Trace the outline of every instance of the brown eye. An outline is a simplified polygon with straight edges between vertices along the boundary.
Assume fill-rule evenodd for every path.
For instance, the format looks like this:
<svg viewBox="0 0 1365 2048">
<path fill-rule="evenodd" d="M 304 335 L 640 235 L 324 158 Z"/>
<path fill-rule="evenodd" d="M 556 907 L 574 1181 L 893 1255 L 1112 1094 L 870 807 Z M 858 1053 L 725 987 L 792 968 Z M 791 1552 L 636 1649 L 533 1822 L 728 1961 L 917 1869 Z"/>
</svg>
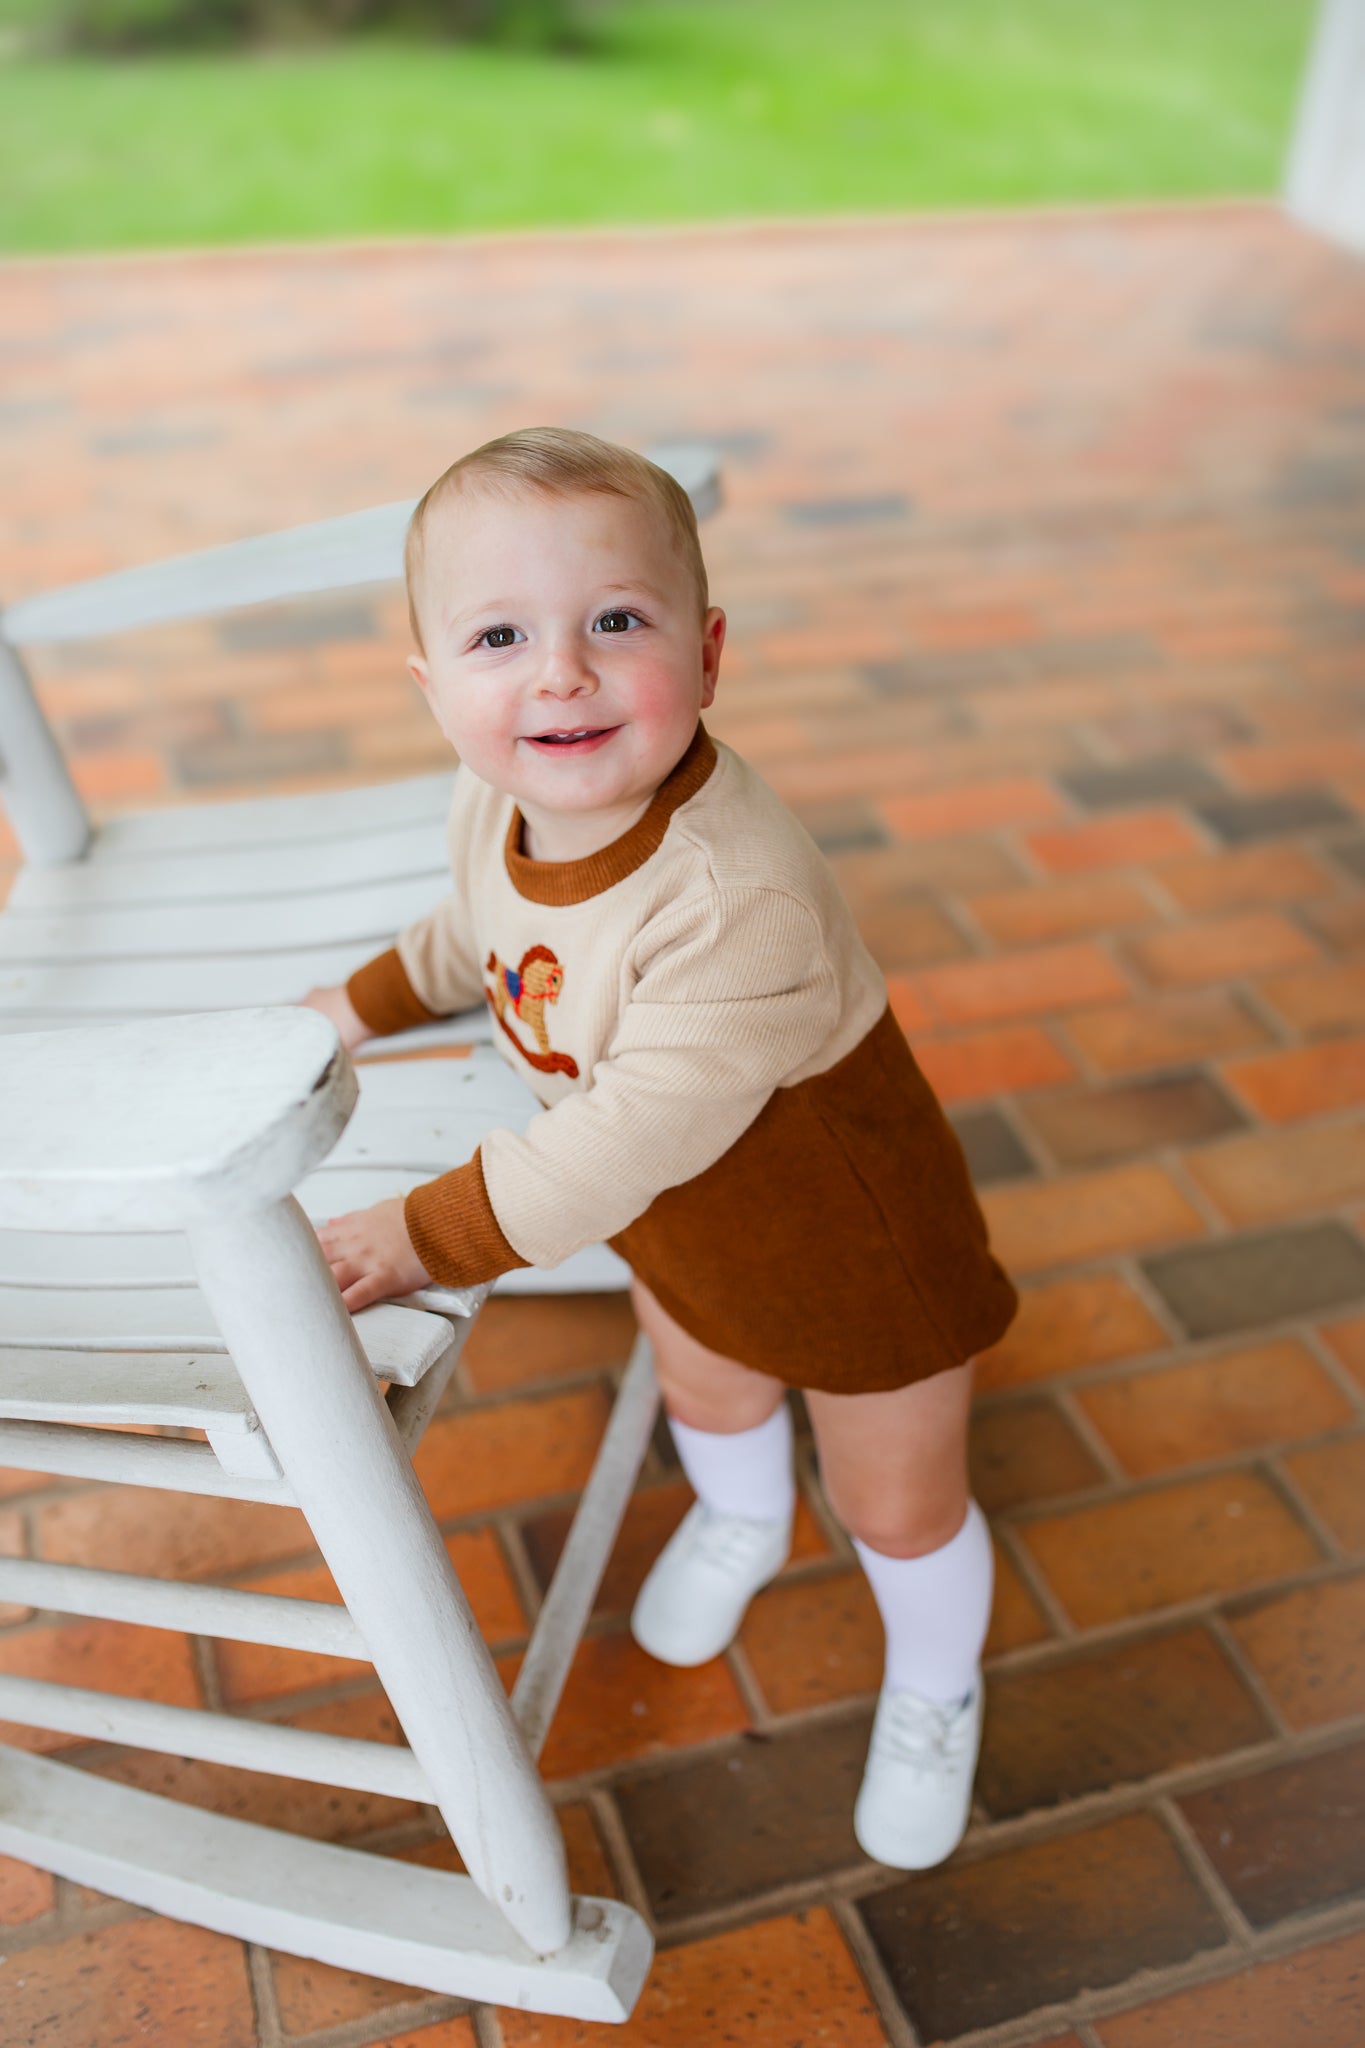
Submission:
<svg viewBox="0 0 1365 2048">
<path fill-rule="evenodd" d="M 492 648 L 503 648 L 514 644 L 517 632 L 509 626 L 500 626 L 488 630 L 482 637 L 484 643 Z"/>
<path fill-rule="evenodd" d="M 634 618 L 634 614 L 621 610 L 602 615 L 598 622 L 599 629 L 608 632 L 616 633 L 628 631 Z"/>
</svg>

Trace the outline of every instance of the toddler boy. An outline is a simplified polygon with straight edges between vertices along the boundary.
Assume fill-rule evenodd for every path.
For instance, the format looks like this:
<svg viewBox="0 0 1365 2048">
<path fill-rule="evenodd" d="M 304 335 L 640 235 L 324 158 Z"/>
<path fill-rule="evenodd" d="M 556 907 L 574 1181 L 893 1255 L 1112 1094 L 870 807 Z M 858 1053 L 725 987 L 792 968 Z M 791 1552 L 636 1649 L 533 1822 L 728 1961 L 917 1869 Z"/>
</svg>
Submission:
<svg viewBox="0 0 1365 2048">
<path fill-rule="evenodd" d="M 1004 1333 L 1017 1298 L 990 1250 L 959 1146 L 887 1006 L 886 987 L 816 846 L 754 771 L 700 723 L 717 686 L 726 619 L 710 602 L 693 512 L 683 489 L 646 459 L 585 434 L 546 428 L 511 434 L 463 457 L 432 486 L 413 515 L 407 557 L 414 676 L 461 761 L 449 824 L 454 892 L 341 987 L 310 992 L 348 1046 L 489 1001 L 500 1049 L 545 1106 L 522 1133 L 494 1131 L 468 1163 L 398 1199 L 331 1221 L 318 1233 L 350 1309 L 438 1282 L 470 1286 L 527 1263 L 552 1268 L 578 1248 L 605 1239 L 632 1267 L 634 1310 L 652 1345 L 673 1437 L 698 1500 L 646 1579 L 630 1623 L 642 1647 L 675 1666 L 702 1663 L 730 1642 L 750 1598 L 788 1558 L 794 1498 L 787 1387 L 804 1388 L 829 1505 L 850 1533 L 886 1625 L 886 1669 L 854 1826 L 866 1852 L 896 1867 L 927 1867 L 949 1854 L 966 1826 L 980 1730 L 980 1660 L 993 1590 L 990 1536 L 966 1485 L 971 1357 Z"/>
</svg>

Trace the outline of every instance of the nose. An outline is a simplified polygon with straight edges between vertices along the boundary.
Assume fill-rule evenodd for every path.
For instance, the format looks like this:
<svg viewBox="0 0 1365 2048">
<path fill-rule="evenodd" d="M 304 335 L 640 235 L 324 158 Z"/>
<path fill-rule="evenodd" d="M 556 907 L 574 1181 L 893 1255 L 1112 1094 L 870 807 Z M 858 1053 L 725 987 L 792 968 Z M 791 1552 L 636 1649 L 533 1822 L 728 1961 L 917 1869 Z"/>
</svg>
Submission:
<svg viewBox="0 0 1365 2048">
<path fill-rule="evenodd" d="M 580 639 L 576 635 L 548 643 L 537 686 L 537 694 L 558 698 L 567 698 L 595 694 L 598 684 L 595 669 Z"/>
</svg>

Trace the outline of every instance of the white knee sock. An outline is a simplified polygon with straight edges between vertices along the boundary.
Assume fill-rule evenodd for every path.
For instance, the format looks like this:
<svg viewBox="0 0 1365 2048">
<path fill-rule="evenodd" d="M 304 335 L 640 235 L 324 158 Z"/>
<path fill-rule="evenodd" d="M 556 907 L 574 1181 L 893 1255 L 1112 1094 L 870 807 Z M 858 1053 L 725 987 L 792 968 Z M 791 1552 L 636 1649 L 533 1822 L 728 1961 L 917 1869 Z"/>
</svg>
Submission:
<svg viewBox="0 0 1365 2048">
<path fill-rule="evenodd" d="M 703 1432 L 669 1416 L 669 1426 L 685 1473 L 699 1499 L 716 1513 L 759 1520 L 783 1520 L 793 1512 L 795 1488 L 792 1466 L 792 1427 L 790 1414 L 785 1399 L 770 1418 L 756 1427 L 733 1433 Z"/>
<path fill-rule="evenodd" d="M 993 1587 L 993 1555 L 987 1521 L 975 1502 L 970 1500 L 964 1525 L 948 1543 L 926 1555 L 900 1560 L 872 1550 L 855 1537 L 854 1547 L 870 1583 L 884 1623 L 886 1642 L 885 1685 L 894 1690 L 910 1690 L 942 1704 L 964 1699 L 974 1688 L 990 1615 Z"/>
</svg>

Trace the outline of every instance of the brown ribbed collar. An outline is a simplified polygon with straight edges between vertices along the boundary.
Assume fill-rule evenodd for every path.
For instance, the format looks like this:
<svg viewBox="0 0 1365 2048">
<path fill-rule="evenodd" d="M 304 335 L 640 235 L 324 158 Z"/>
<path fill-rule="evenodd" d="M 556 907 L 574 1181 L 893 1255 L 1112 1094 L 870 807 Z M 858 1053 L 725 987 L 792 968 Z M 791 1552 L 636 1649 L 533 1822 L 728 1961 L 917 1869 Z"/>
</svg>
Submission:
<svg viewBox="0 0 1365 2048">
<path fill-rule="evenodd" d="M 585 901 L 620 882 L 646 862 L 662 844 L 673 812 L 694 795 L 710 777 L 717 759 L 716 747 L 700 721 L 688 748 L 655 793 L 645 814 L 619 838 L 591 855 L 561 863 L 531 859 L 521 851 L 523 821 L 521 811 L 514 807 L 505 843 L 506 870 L 521 897 L 557 908 Z"/>
</svg>

